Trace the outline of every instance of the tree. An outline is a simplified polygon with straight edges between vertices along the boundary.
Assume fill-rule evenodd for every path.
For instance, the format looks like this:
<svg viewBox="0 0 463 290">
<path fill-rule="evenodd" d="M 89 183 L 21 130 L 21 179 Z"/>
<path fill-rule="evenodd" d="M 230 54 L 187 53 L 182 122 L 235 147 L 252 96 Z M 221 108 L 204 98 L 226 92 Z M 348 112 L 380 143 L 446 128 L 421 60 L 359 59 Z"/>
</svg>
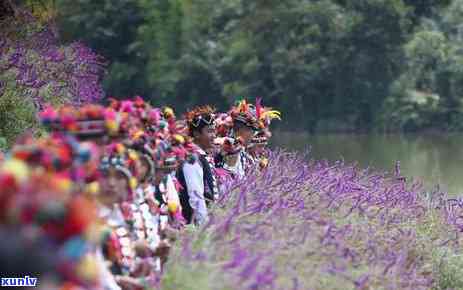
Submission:
<svg viewBox="0 0 463 290">
<path fill-rule="evenodd" d="M 409 92 L 418 91 L 425 85 L 433 87 L 432 96 L 439 95 L 438 109 L 458 107 L 460 103 L 459 90 L 461 86 L 459 39 L 459 0 L 450 1 L 371 0 L 348 1 L 344 0 L 290 0 L 286 1 L 266 0 L 247 1 L 243 0 L 104 0 L 100 1 L 80 0 L 58 0 L 62 22 L 62 35 L 66 38 L 81 38 L 106 56 L 111 64 L 104 84 L 110 94 L 122 96 L 140 94 L 158 105 L 170 104 L 182 110 L 200 103 L 211 103 L 224 110 L 238 98 L 264 97 L 264 103 L 281 108 L 285 117 L 281 125 L 291 129 L 315 131 L 342 130 L 372 130 L 384 124 L 396 106 L 410 107 L 404 101 Z M 418 65 L 420 51 L 435 48 L 426 46 L 427 36 L 432 38 L 441 33 L 445 39 L 446 60 L 440 66 Z M 451 122 L 439 114 L 417 114 L 426 118 L 433 118 L 432 122 L 420 122 L 420 127 L 441 122 Z M 432 60 L 432 52 L 424 54 Z M 423 109 L 412 105 L 418 112 Z"/>
<path fill-rule="evenodd" d="M 422 18 L 419 28 L 404 46 L 405 64 L 403 72 L 396 82 L 383 113 L 386 117 L 390 113 L 392 122 L 413 130 L 422 129 L 426 127 L 436 127 L 446 130 L 462 129 L 461 122 L 463 118 L 463 101 L 461 93 L 462 88 L 463 57 L 460 21 L 463 14 L 462 6 L 463 2 L 459 0 L 455 0 L 447 8 L 439 10 L 432 18 Z M 396 112 L 394 115 L 389 112 Z"/>
<path fill-rule="evenodd" d="M 149 97 L 158 104 L 175 104 L 178 109 L 182 110 L 199 104 L 208 102 L 219 107 L 223 107 L 218 76 L 211 62 L 213 57 L 211 51 L 213 44 L 209 34 L 210 16 L 204 14 L 204 11 L 214 11 L 209 9 L 214 3 L 208 0 L 194 1 L 166 0 L 158 1 L 141 1 L 144 13 L 145 22 L 139 27 L 139 41 L 147 58 L 145 69 L 145 74 L 150 92 Z"/>
<path fill-rule="evenodd" d="M 137 39 L 137 31 L 143 20 L 141 8 L 137 0 L 57 0 L 58 14 L 58 23 L 63 41 L 68 42 L 78 40 L 95 49 L 97 53 L 101 55 L 109 61 L 108 73 L 103 85 L 108 95 L 123 97 L 136 93 L 143 94 L 148 92 L 145 81 L 143 69 L 145 59 Z"/>
</svg>

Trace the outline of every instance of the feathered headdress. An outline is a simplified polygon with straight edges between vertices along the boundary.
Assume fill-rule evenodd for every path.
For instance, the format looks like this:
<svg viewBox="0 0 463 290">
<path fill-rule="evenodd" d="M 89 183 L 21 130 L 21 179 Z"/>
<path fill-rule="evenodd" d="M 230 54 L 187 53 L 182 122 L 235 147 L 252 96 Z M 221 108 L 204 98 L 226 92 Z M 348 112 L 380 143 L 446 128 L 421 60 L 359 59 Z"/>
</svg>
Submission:
<svg viewBox="0 0 463 290">
<path fill-rule="evenodd" d="M 256 108 L 254 105 L 250 104 L 245 100 L 241 100 L 230 110 L 229 114 L 235 123 L 237 121 L 243 123 L 247 126 L 252 128 L 257 129 L 259 125 L 256 113 Z"/>
<path fill-rule="evenodd" d="M 259 128 L 263 129 L 268 127 L 273 119 L 276 119 L 281 120 L 281 112 L 278 111 L 268 107 L 263 107 L 261 103 L 262 99 L 257 97 L 256 102 L 256 116 L 258 120 L 259 124 Z"/>
<path fill-rule="evenodd" d="M 263 107 L 261 98 L 256 98 L 256 114 L 258 121 L 259 129 L 251 140 L 250 146 L 259 145 L 266 145 L 271 135 L 269 128 L 272 120 L 275 119 L 281 120 L 281 113 L 278 111 L 268 107 Z"/>
</svg>

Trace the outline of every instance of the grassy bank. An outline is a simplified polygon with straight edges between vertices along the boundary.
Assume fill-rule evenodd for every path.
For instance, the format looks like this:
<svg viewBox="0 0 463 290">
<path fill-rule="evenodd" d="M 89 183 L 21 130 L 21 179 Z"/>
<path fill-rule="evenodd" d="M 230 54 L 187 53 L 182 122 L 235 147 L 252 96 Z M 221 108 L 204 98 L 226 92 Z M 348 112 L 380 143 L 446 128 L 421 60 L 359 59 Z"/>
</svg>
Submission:
<svg viewBox="0 0 463 290">
<path fill-rule="evenodd" d="M 292 153 L 274 152 L 271 165 L 266 172 L 252 174 L 245 180 L 229 184 L 229 189 L 215 208 L 210 223 L 199 229 L 190 229 L 180 238 L 170 259 L 163 281 L 163 289 L 215 289 L 447 289 L 463 289 L 463 259 L 460 248 L 461 237 L 459 217 L 462 213 L 460 200 L 450 200 L 442 193 L 423 193 L 418 184 L 409 184 L 401 176 L 398 167 L 394 173 L 371 172 L 341 163 L 306 162 L 304 156 Z"/>
</svg>

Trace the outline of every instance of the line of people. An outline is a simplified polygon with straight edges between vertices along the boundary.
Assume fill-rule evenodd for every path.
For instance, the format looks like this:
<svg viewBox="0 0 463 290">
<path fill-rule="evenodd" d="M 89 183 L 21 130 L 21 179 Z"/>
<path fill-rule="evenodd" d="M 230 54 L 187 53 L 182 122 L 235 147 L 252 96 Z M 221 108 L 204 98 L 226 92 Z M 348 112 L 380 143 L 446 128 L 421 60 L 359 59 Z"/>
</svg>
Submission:
<svg viewBox="0 0 463 290">
<path fill-rule="evenodd" d="M 266 146 L 271 134 L 269 128 L 272 119 L 280 119 L 280 112 L 262 106 L 259 98 L 254 105 L 242 99 L 226 113 L 217 113 L 211 106 L 200 106 L 188 111 L 182 119 L 177 119 L 171 107 L 155 108 L 138 97 L 131 100 L 113 100 L 107 107 L 91 104 L 80 107 L 65 106 L 58 108 L 49 107 L 40 114 L 41 123 L 51 131 L 48 135 L 37 139 L 27 135 L 19 138 L 10 152 L 0 159 L 0 236 L 14 236 L 30 245 L 30 241 L 39 242 L 34 251 L 47 253 L 41 258 L 50 265 L 37 270 L 42 274 L 39 279 L 43 289 L 152 289 L 159 286 L 162 271 L 172 245 L 179 231 L 187 224 L 200 225 L 208 221 L 208 207 L 219 199 L 228 178 L 241 178 L 254 168 L 265 169 L 268 163 Z"/>
</svg>

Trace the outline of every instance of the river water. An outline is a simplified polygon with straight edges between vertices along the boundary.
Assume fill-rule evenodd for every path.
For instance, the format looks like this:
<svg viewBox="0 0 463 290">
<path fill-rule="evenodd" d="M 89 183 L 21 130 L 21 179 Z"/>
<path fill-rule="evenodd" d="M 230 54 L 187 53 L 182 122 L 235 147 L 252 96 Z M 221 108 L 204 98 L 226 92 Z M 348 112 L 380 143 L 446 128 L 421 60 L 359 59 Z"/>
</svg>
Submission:
<svg viewBox="0 0 463 290">
<path fill-rule="evenodd" d="M 407 177 L 421 180 L 428 191 L 439 185 L 442 190 L 453 195 L 463 196 L 463 177 L 461 169 L 463 165 L 463 134 L 400 134 L 385 135 L 369 134 L 363 135 L 345 134 L 310 135 L 297 133 L 275 132 L 271 145 L 288 149 L 302 151 L 310 149 L 311 157 L 315 159 L 326 159 L 333 161 L 343 159 L 349 163 L 356 162 L 363 167 L 370 167 L 382 170 L 393 171 L 396 161 L 400 161 L 401 173 Z"/>
</svg>

